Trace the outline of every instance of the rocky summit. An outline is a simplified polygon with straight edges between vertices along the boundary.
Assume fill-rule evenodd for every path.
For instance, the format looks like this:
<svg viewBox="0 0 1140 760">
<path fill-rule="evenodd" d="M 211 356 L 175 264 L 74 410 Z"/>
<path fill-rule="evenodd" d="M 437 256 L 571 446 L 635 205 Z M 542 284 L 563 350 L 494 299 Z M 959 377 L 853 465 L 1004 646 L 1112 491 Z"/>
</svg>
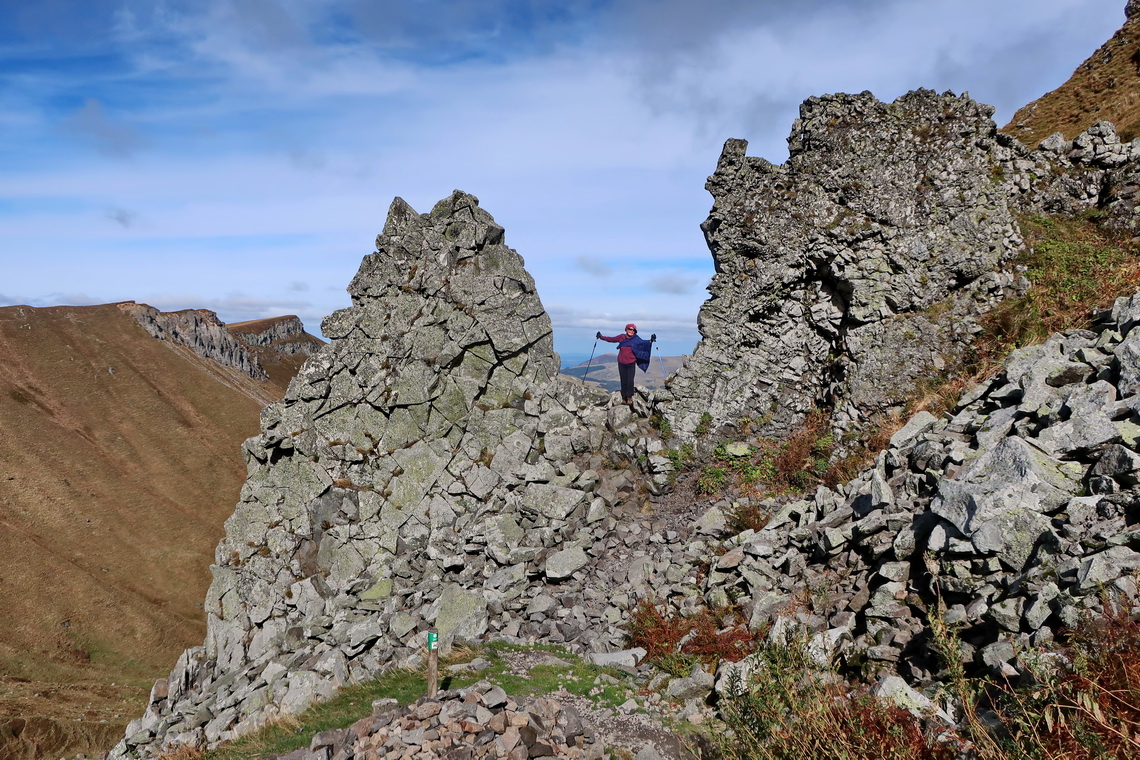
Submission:
<svg viewBox="0 0 1140 760">
<path fill-rule="evenodd" d="M 868 94 L 810 99 L 792 133 L 792 156 L 782 168 L 746 156 L 743 141 L 729 141 L 709 185 L 717 202 L 705 227 L 718 271 L 701 317 L 702 343 L 668 392 L 640 393 L 632 408 L 559 373 L 549 321 L 521 259 L 474 197 L 457 191 L 421 216 L 399 198 L 349 289 L 353 302 L 322 325 L 331 341 L 308 360 L 281 401 L 264 409 L 261 434 L 245 443 L 248 478 L 215 556 L 205 644 L 186 651 L 111 757 L 152 756 L 170 747 L 213 747 L 394 667 L 422 665 L 424 631 L 437 629 L 444 649 L 461 640 L 559 644 L 595 663 L 636 667 L 646 652 L 628 648 L 629 622 L 641 601 L 683 615 L 734 604 L 774 642 L 800 639 L 822 659 L 872 664 L 883 693 L 899 694 L 936 678 L 929 647 L 932 613 L 962 626 L 966 658 L 977 668 L 1011 676 L 1018 647 L 1047 640 L 1084 611 L 1100 611 L 1100 590 L 1135 596 L 1140 373 L 1140 296 L 1118 300 L 1093 331 L 1072 331 L 1012 355 L 1000 376 L 974 389 L 944 418 L 920 414 L 899 431 L 871 468 L 848 484 L 790 502 L 704 504 L 670 491 L 673 463 L 645 417 L 672 420 L 683 442 L 695 440 L 701 426 L 729 431 L 742 416 L 770 434 L 789 431 L 810 407 L 826 405 L 836 430 L 851 430 L 900 403 L 917 377 L 965 352 L 979 315 L 1027 282 L 1003 267 L 1021 244 L 1013 210 L 1100 208 L 1122 230 L 1136 225 L 1129 205 L 1140 144 L 1121 144 L 1108 124 L 1031 150 L 995 133 L 988 108 L 963 97 L 919 91 L 884 105 Z M 326 756 L 391 742 L 460 741 L 465 718 L 432 722 L 439 701 L 320 740 Z M 535 746 L 569 755 L 596 754 L 572 717 L 545 706 L 552 736 L 476 735 L 521 756 Z M 709 695 L 752 667 L 747 661 L 673 680 L 666 693 L 697 713 Z M 754 505 L 773 516 L 763 530 L 730 531 L 729 512 Z M 467 705 L 486 699 L 486 690 L 462 696 Z"/>
<path fill-rule="evenodd" d="M 1021 244 L 1002 184 L 993 180 L 1000 147 L 991 109 L 964 97 L 918 90 L 886 105 L 867 93 L 807 99 L 788 139 L 791 157 L 781 167 L 745 154 L 747 142 L 729 139 L 707 186 L 715 201 L 703 228 L 717 269 L 697 322 L 703 339 L 671 385 L 674 397 L 666 412 L 678 433 L 690 435 L 707 413 L 716 425 L 735 425 L 742 417 L 775 434 L 788 432 L 815 406 L 834 408 L 836 425 L 849 426 L 898 403 L 913 387 L 914 379 L 960 354 L 975 329 L 972 318 L 1015 286 L 1015 278 L 995 271 Z M 946 301 L 945 315 L 936 318 L 928 309 Z"/>
<path fill-rule="evenodd" d="M 607 413 L 604 394 L 559 375 L 549 321 L 519 255 L 503 243 L 504 232 L 471 196 L 457 192 L 422 217 L 397 198 L 373 254 L 366 257 L 349 289 L 354 305 L 329 317 L 321 329 L 332 341 L 306 363 L 281 401 L 263 411 L 263 432 L 244 446 L 250 474 L 217 555 L 207 601 L 208 633 L 204 646 L 186 651 L 168 680 L 157 684 L 146 716 L 133 724 L 117 755 L 166 744 L 212 745 L 282 714 L 295 713 L 346 683 L 371 677 L 388 666 L 418 661 L 417 635 L 432 624 L 446 647 L 453 638 L 473 639 L 491 631 L 517 635 L 522 612 L 534 601 L 522 592 L 534 583 L 565 581 L 587 563 L 586 544 L 575 532 L 602 517 L 618 495 L 619 481 L 603 486 L 597 473 L 576 467 L 574 457 L 601 450 L 611 427 L 632 421 L 629 410 Z"/>
<path fill-rule="evenodd" d="M 743 426 L 785 436 L 814 408 L 828 408 L 836 432 L 863 430 L 876 418 L 899 411 L 920 377 L 930 376 L 959 360 L 980 328 L 976 318 L 1029 285 L 1017 272 L 1002 268 L 1022 247 L 1013 213 L 1097 213 L 1106 216 L 1106 227 L 1135 234 L 1140 222 L 1134 211 L 1140 192 L 1140 143 L 1122 143 L 1110 123 L 1101 122 L 1069 141 L 1056 134 L 1032 150 L 996 130 L 991 109 L 964 96 L 916 90 L 887 105 L 868 93 L 810 98 L 802 106 L 789 138 L 790 158 L 781 167 L 745 154 L 747 142 L 729 139 L 707 186 L 715 201 L 703 228 L 717 269 L 697 322 L 703 339 L 670 384 L 671 395 L 661 409 L 680 435 L 688 437 L 702 424 L 731 433 Z"/>
</svg>

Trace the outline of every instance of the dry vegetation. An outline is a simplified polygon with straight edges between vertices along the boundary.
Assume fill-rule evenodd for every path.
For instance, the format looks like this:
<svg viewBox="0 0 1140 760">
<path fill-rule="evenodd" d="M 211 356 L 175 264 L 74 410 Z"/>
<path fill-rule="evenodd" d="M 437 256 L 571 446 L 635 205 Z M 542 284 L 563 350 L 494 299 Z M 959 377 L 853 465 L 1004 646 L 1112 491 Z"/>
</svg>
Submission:
<svg viewBox="0 0 1140 760">
<path fill-rule="evenodd" d="M 283 387 L 269 388 L 147 335 L 128 314 L 111 306 L 0 309 L 0 426 L 6 434 L 0 438 L 0 584 L 7 621 L 0 636 L 0 757 L 18 759 L 104 751 L 120 737 L 126 722 L 140 714 L 151 683 L 167 673 L 181 650 L 200 643 L 205 631 L 202 603 L 209 580 L 208 566 L 246 474 L 239 453 L 242 440 L 256 432 L 263 396 L 280 396 Z"/>
<path fill-rule="evenodd" d="M 671 675 L 683 677 L 689 675 L 694 665 L 701 665 L 713 671 L 721 659 L 735 662 L 754 652 L 763 640 L 764 631 L 751 631 L 737 612 L 724 610 L 717 612 L 704 608 L 692 616 L 686 617 L 664 613 L 666 607 L 644 599 L 633 612 L 629 628 L 631 646 L 645 648 L 647 661 Z"/>
<path fill-rule="evenodd" d="M 1129 22 L 1079 67 L 1064 84 L 1016 112 L 1011 121 L 1000 130 L 1017 138 L 1032 148 L 1054 132 L 1062 132 L 1068 140 L 1101 120 L 1112 121 L 1123 139 L 1130 140 L 1140 135 L 1140 19 Z"/>
<path fill-rule="evenodd" d="M 869 682 L 858 672 L 842 672 L 811 657 L 803 641 L 786 646 L 766 644 L 764 632 L 751 632 L 731 610 L 703 610 L 691 616 L 664 615 L 659 607 L 645 601 L 635 612 L 631 626 L 631 644 L 648 650 L 647 661 L 675 676 L 686 676 L 698 665 L 713 673 L 721 661 L 750 660 L 754 676 L 745 684 L 737 677 L 717 706 L 721 719 L 706 736 L 716 748 L 700 755 L 728 760 L 798 760 L 808 758 L 880 759 L 975 758 L 982 760 L 1061 760 L 1131 758 L 1140 754 L 1140 623 L 1108 602 L 1109 615 L 1068 630 L 1047 649 L 1025 652 L 1021 665 L 1031 675 L 1018 686 L 968 676 L 955 633 L 936 614 L 931 621 L 947 681 L 934 700 L 935 709 L 946 709 L 960 717 L 956 728 L 932 714 L 915 714 L 871 693 Z"/>
</svg>

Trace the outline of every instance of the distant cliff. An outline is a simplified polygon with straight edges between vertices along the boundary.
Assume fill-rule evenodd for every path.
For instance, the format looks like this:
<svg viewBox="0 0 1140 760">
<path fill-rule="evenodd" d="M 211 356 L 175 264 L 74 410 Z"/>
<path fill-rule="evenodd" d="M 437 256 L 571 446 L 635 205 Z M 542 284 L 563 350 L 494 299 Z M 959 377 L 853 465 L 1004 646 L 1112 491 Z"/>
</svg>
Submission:
<svg viewBox="0 0 1140 760">
<path fill-rule="evenodd" d="M 282 353 L 300 353 L 308 355 L 313 353 L 324 343 L 305 332 L 303 322 L 294 314 L 285 316 L 227 324 L 228 331 L 248 346 L 271 347 Z"/>
<path fill-rule="evenodd" d="M 202 309 L 191 309 L 173 312 L 162 312 L 144 304 L 125 302 L 119 307 L 129 313 L 154 337 L 188 347 L 200 356 L 214 361 L 223 366 L 235 368 L 256 379 L 267 379 L 268 376 L 258 360 L 247 349 L 244 343 L 232 334 L 214 312 Z"/>
<path fill-rule="evenodd" d="M 253 358 L 264 370 L 272 382 L 283 390 L 295 375 L 306 358 L 315 353 L 324 345 L 324 341 L 305 332 L 303 322 L 294 315 L 276 317 L 228 324 L 227 329 L 246 347 Z"/>
</svg>

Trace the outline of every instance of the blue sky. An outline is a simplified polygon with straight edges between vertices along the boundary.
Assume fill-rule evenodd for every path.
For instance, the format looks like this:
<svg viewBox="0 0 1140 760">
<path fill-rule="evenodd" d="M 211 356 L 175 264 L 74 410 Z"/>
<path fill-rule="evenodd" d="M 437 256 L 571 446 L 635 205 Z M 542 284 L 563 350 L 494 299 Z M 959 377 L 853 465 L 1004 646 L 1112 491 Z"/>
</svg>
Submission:
<svg viewBox="0 0 1140 760">
<path fill-rule="evenodd" d="M 751 153 L 779 163 L 800 102 L 811 95 L 869 90 L 885 101 L 917 87 L 964 92 L 996 107 L 999 126 L 1019 107 L 1058 85 L 1123 23 L 1124 0 L 701 0 L 168 0 L 0 0 L 0 304 L 58 305 L 137 300 L 163 309 L 210 308 L 228 322 L 295 312 L 317 334 L 321 317 L 350 303 L 344 290 L 372 245 L 395 195 L 422 212 L 457 188 L 473 194 L 507 231 L 507 243 L 523 254 L 555 325 L 556 347 L 566 356 L 588 354 L 596 330 L 615 335 L 628 320 L 660 336 L 664 354 L 689 353 L 698 338 L 695 322 L 713 266 L 699 229 L 712 203 L 703 186 L 727 137 L 747 138 Z"/>
</svg>

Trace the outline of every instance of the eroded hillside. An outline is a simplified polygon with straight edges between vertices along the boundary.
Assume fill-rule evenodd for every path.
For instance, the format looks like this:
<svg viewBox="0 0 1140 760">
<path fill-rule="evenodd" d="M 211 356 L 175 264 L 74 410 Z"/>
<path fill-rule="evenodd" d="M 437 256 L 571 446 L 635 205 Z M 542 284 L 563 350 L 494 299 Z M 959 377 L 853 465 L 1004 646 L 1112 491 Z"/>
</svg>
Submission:
<svg viewBox="0 0 1140 760">
<path fill-rule="evenodd" d="M 246 472 L 237 453 L 244 438 L 256 433 L 260 407 L 284 393 L 284 381 L 260 381 L 199 356 L 183 345 L 153 339 L 130 312 L 150 307 L 111 304 L 100 307 L 0 308 L 0 472 L 0 586 L 5 602 L 6 622 L 0 635 L 0 756 L 16 758 L 106 748 L 122 730 L 127 712 L 141 706 L 149 681 L 205 632 L 202 602 L 209 580 L 208 566 Z"/>
</svg>

